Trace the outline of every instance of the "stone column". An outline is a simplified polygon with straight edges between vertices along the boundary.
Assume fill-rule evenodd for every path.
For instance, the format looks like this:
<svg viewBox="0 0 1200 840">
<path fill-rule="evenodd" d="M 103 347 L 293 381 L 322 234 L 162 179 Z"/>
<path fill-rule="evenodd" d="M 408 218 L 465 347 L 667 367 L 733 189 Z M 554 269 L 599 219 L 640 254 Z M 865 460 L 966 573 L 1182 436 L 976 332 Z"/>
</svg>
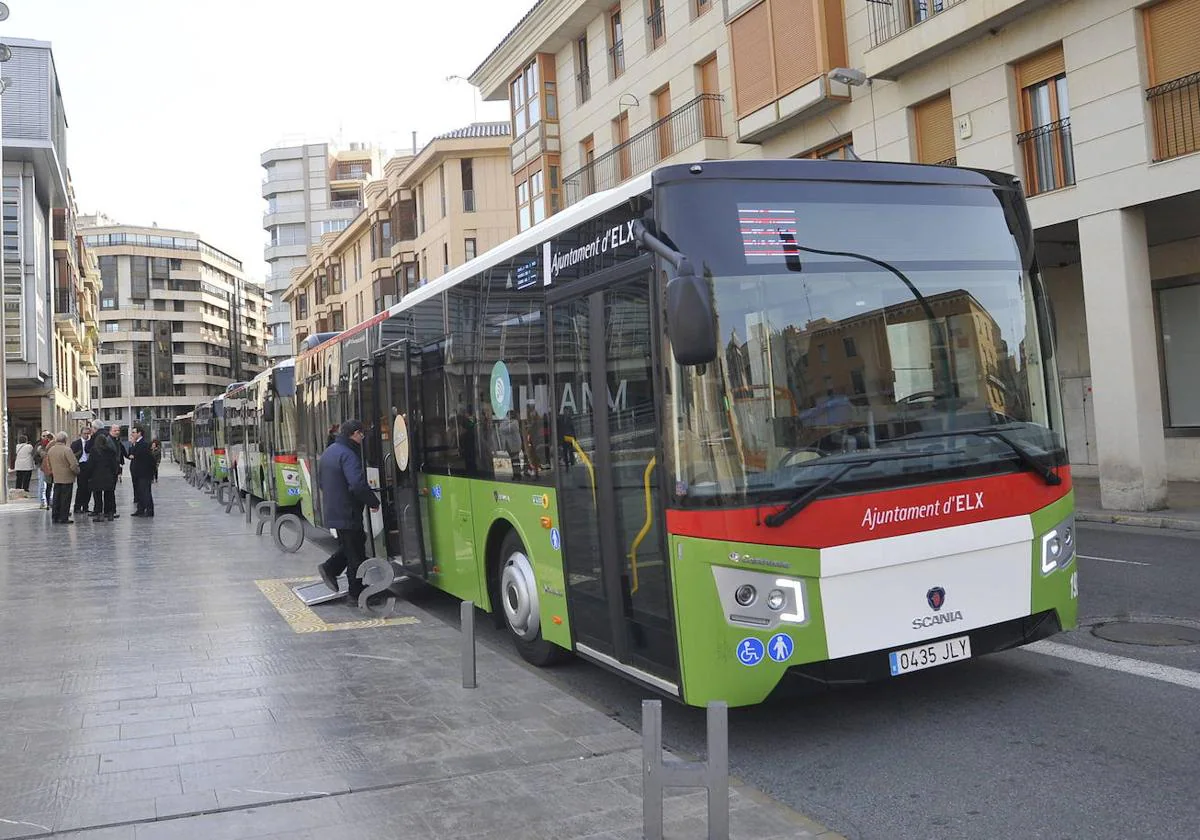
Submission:
<svg viewBox="0 0 1200 840">
<path fill-rule="evenodd" d="M 1139 209 L 1119 209 L 1082 218 L 1078 221 L 1100 476 L 1101 501 L 1103 508 L 1141 511 L 1161 509 L 1167 505 L 1166 466 L 1157 343 L 1144 213 Z"/>
</svg>

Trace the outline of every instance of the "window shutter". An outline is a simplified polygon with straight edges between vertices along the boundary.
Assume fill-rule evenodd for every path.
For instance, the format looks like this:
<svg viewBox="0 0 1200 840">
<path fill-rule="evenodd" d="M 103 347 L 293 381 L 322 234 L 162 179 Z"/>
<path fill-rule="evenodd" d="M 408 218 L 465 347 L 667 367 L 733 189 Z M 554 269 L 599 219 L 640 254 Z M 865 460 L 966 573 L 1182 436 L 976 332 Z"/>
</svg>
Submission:
<svg viewBox="0 0 1200 840">
<path fill-rule="evenodd" d="M 1065 63 L 1061 43 L 1046 51 L 1018 63 L 1016 69 L 1019 88 L 1023 89 L 1038 83 L 1065 73 Z"/>
<path fill-rule="evenodd" d="M 763 2 L 729 24 L 735 82 L 735 93 L 738 117 L 742 117 L 773 101 L 775 88 L 771 44 L 771 34 L 767 3 Z"/>
<path fill-rule="evenodd" d="M 778 95 L 785 95 L 810 81 L 819 74 L 818 61 L 820 55 L 812 3 L 792 1 L 771 2 L 771 21 L 777 76 Z"/>
<path fill-rule="evenodd" d="M 1150 67 L 1151 87 L 1187 76 L 1200 70 L 1200 0 L 1168 0 L 1145 10 L 1145 25 Z"/>
<path fill-rule="evenodd" d="M 941 163 L 956 156 L 952 108 L 950 94 L 946 94 L 916 106 L 914 110 L 918 147 L 918 162 L 929 164 Z"/>
</svg>

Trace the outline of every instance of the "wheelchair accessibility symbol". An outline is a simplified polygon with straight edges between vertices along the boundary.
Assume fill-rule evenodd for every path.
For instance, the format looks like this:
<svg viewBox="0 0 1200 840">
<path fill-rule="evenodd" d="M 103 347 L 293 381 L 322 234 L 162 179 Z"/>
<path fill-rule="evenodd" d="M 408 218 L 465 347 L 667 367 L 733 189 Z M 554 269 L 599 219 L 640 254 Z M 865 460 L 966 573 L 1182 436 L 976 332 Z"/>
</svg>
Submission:
<svg viewBox="0 0 1200 840">
<path fill-rule="evenodd" d="M 748 637 L 739 642 L 736 655 L 741 664 L 748 666 L 753 666 L 758 664 L 762 661 L 765 651 L 762 641 L 753 637 Z"/>
</svg>

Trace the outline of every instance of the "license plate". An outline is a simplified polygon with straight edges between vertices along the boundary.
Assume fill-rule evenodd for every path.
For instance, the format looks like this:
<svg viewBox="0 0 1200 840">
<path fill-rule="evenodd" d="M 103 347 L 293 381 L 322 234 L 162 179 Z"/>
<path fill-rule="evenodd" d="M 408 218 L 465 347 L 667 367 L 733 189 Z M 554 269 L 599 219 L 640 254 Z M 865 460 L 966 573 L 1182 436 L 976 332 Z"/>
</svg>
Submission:
<svg viewBox="0 0 1200 840">
<path fill-rule="evenodd" d="M 963 636 L 955 638 L 921 645 L 889 653 L 891 675 L 894 676 L 941 665 L 971 657 L 970 636 Z"/>
</svg>

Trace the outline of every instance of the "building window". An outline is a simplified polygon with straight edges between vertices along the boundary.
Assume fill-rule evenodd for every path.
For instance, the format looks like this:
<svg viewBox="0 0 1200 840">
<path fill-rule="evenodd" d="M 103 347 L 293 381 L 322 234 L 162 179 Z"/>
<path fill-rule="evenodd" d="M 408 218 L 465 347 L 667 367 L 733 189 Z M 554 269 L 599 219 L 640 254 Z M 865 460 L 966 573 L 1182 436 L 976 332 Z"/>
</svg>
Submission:
<svg viewBox="0 0 1200 840">
<path fill-rule="evenodd" d="M 532 223 L 536 224 L 544 220 L 545 216 L 544 183 L 544 177 L 543 172 L 539 170 L 531 175 L 529 181 L 530 189 L 529 187 L 530 200 L 532 208 Z"/>
<path fill-rule="evenodd" d="M 465 260 L 468 261 L 475 259 L 477 255 L 477 240 L 473 237 L 468 237 L 464 239 L 464 252 Z"/>
<path fill-rule="evenodd" d="M 537 125 L 540 120 L 540 108 L 538 62 L 536 56 L 510 84 L 510 97 L 515 137 L 524 133 L 527 129 Z"/>
<path fill-rule="evenodd" d="M 1075 181 L 1071 136 L 1067 80 L 1062 49 L 1060 45 L 1018 64 L 1016 70 L 1020 92 L 1021 121 L 1024 129 L 1017 139 L 1025 169 L 1025 185 L 1027 194 L 1034 195 L 1072 185 Z"/>
<path fill-rule="evenodd" d="M 121 327 L 119 321 L 107 321 L 103 323 L 103 332 L 110 333 L 120 332 Z"/>
<path fill-rule="evenodd" d="M 1200 427 L 1200 389 L 1196 389 L 1196 372 L 1200 364 L 1200 283 L 1159 289 L 1156 293 L 1160 330 L 1160 344 L 1163 361 L 1163 373 L 1166 395 L 1166 412 L 1165 423 L 1167 427 Z"/>
<path fill-rule="evenodd" d="M 424 206 L 424 195 L 423 184 L 417 185 L 416 198 L 417 220 L 417 234 L 420 235 L 424 233 L 426 229 Z"/>
<path fill-rule="evenodd" d="M 662 45 L 665 41 L 665 12 L 662 0 L 646 0 L 646 16 L 648 41 L 651 51 Z"/>
<path fill-rule="evenodd" d="M 1165 160 L 1200 150 L 1200 47 L 1197 40 L 1197 31 L 1200 27 L 1200 5 L 1194 0 L 1165 0 L 1143 11 L 1150 88 L 1145 92 L 1150 106 L 1155 145 L 1154 160 Z"/>
<path fill-rule="evenodd" d="M 916 142 L 916 155 L 918 163 L 945 165 L 953 166 L 957 164 L 953 122 L 953 114 L 950 94 L 948 92 L 913 108 L 913 114 Z"/>
<path fill-rule="evenodd" d="M 443 274 L 447 273 L 450 268 L 449 242 L 443 242 Z"/>
<path fill-rule="evenodd" d="M 103 399 L 116 399 L 121 397 L 121 364 L 103 364 L 101 367 L 101 391 Z"/>
<path fill-rule="evenodd" d="M 523 181 L 516 186 L 516 199 L 518 211 L 518 225 L 519 231 L 524 231 L 530 227 L 530 220 L 531 216 L 529 204 L 529 198 L 528 183 Z"/>
<path fill-rule="evenodd" d="M 856 159 L 851 135 L 846 135 L 831 143 L 795 156 L 804 159 L 847 160 Z"/>
<path fill-rule="evenodd" d="M 609 47 L 610 69 L 611 77 L 615 79 L 624 73 L 625 67 L 623 37 L 623 31 L 620 4 L 609 10 L 607 24 L 607 31 Z"/>
<path fill-rule="evenodd" d="M 588 51 L 588 42 L 586 32 L 576 40 L 575 52 L 577 71 L 576 75 L 579 100 L 581 104 L 587 102 L 591 97 L 590 82 L 590 69 Z"/>
<path fill-rule="evenodd" d="M 460 160 L 460 171 L 462 191 L 462 203 L 464 212 L 474 212 L 476 208 L 475 205 L 475 195 L 473 183 L 473 162 L 471 158 L 464 158 Z"/>
<path fill-rule="evenodd" d="M 698 17 L 709 11 L 712 7 L 712 0 L 694 0 L 693 13 L 694 17 Z"/>
<path fill-rule="evenodd" d="M 617 158 L 618 179 L 622 182 L 632 176 L 630 150 L 628 146 L 629 134 L 629 116 L 627 111 L 612 121 L 614 145 L 618 151 Z"/>
<path fill-rule="evenodd" d="M 847 336 L 843 338 L 844 351 L 847 358 L 853 358 L 858 355 L 855 342 L 853 336 Z"/>
<path fill-rule="evenodd" d="M 130 297 L 134 300 L 146 300 L 149 295 L 149 258 L 134 255 L 131 259 L 131 286 Z"/>
<path fill-rule="evenodd" d="M 440 217 L 445 218 L 447 211 L 446 186 L 445 168 L 444 163 L 438 167 L 439 185 Z"/>
</svg>

